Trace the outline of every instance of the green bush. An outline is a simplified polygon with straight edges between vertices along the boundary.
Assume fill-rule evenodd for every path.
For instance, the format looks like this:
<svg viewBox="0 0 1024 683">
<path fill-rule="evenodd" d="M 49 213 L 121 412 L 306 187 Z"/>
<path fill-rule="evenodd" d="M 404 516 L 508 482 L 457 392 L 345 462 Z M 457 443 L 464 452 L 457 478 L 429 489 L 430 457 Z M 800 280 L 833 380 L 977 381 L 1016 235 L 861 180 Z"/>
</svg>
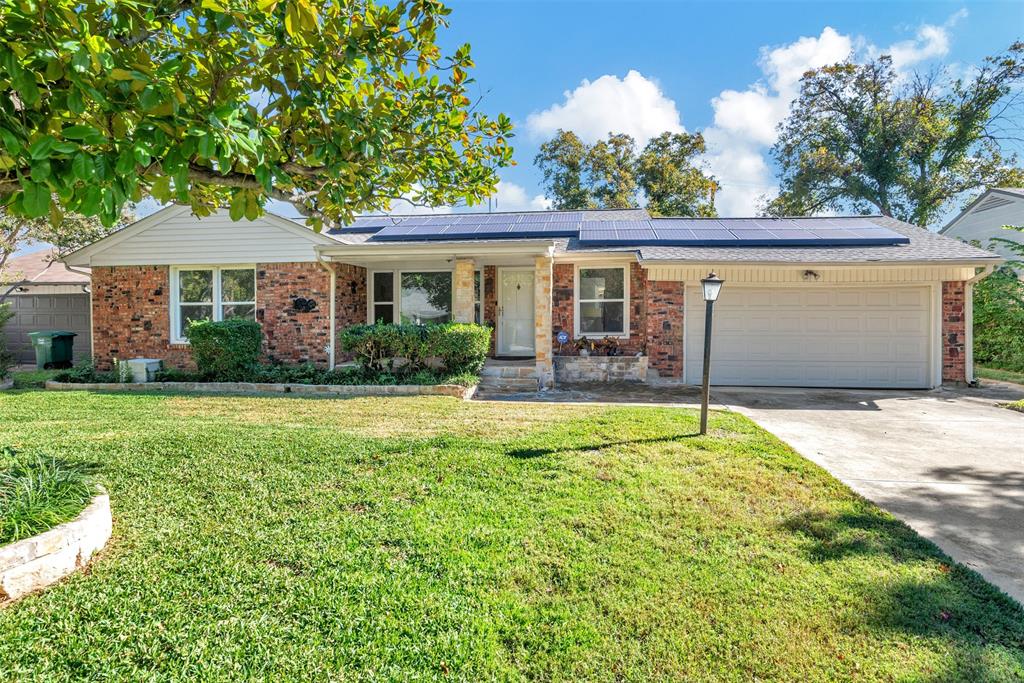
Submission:
<svg viewBox="0 0 1024 683">
<path fill-rule="evenodd" d="M 216 381 L 248 381 L 258 364 L 262 343 L 262 331 L 260 325 L 253 320 L 239 319 L 232 319 L 223 321 L 191 321 L 186 331 L 186 336 L 191 346 L 192 357 L 201 376 L 205 379 Z"/>
<path fill-rule="evenodd" d="M 485 362 L 491 339 L 491 327 L 465 323 L 449 323 L 426 326 L 426 348 L 428 356 L 440 358 L 446 370 L 452 373 L 479 373 Z"/>
<path fill-rule="evenodd" d="M 40 456 L 26 457 L 5 446 L 0 452 L 0 545 L 8 543 L 41 533 L 78 515 L 96 492 L 89 479 L 87 469 L 80 465 Z"/>
<path fill-rule="evenodd" d="M 982 365 L 1024 373 L 1024 284 L 1011 268 L 1003 267 L 974 286 L 974 357 L 976 362 Z"/>
<path fill-rule="evenodd" d="M 14 315 L 9 303 L 0 303 L 0 380 L 5 379 L 14 365 L 14 357 L 7 347 L 5 336 L 3 332 L 3 328 L 7 321 L 11 319 Z"/>
<path fill-rule="evenodd" d="M 58 382 L 75 383 L 116 383 L 120 381 L 119 373 L 115 370 L 109 371 L 98 371 L 95 367 L 94 362 L 90 357 L 75 364 L 74 366 L 55 375 L 53 379 Z"/>
<path fill-rule="evenodd" d="M 491 329 L 485 326 L 465 323 L 446 323 L 433 325 L 387 324 L 358 325 L 343 330 L 339 336 L 341 348 L 353 356 L 362 367 L 378 372 L 407 376 L 431 369 L 428 365 L 432 359 L 438 359 L 449 374 L 476 373 L 482 368 L 489 348 Z"/>
</svg>

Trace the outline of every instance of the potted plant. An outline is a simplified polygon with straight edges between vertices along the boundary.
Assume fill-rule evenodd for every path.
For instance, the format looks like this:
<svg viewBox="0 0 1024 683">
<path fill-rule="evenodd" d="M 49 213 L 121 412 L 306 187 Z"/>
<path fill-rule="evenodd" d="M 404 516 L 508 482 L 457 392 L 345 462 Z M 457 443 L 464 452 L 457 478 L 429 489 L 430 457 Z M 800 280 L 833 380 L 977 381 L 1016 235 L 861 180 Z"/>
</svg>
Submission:
<svg viewBox="0 0 1024 683">
<path fill-rule="evenodd" d="M 585 337 L 581 337 L 574 342 L 574 346 L 577 351 L 579 356 L 584 357 L 589 357 L 596 347 L 592 340 Z"/>
</svg>

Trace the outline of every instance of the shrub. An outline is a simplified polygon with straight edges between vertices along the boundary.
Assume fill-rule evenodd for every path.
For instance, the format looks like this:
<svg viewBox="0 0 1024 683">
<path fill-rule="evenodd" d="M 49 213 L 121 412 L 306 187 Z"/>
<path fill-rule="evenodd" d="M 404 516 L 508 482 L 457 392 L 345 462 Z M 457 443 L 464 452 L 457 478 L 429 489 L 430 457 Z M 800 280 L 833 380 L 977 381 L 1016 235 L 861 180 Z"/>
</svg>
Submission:
<svg viewBox="0 0 1024 683">
<path fill-rule="evenodd" d="M 1010 267 L 1001 267 L 991 275 L 974 286 L 974 358 L 979 364 L 1024 373 L 1024 284 Z"/>
<path fill-rule="evenodd" d="M 3 328 L 7 321 L 11 319 L 14 315 L 9 303 L 0 303 L 0 380 L 5 379 L 14 365 L 14 357 L 7 347 L 5 336 L 3 332 Z"/>
<path fill-rule="evenodd" d="M 95 492 L 85 467 L 53 458 L 39 456 L 26 457 L 6 446 L 0 453 L 0 545 L 38 534 L 75 517 L 83 510 Z"/>
<path fill-rule="evenodd" d="M 104 372 L 96 370 L 93 360 L 91 358 L 80 361 L 71 368 L 63 371 L 54 376 L 54 380 L 59 382 L 76 383 L 115 383 L 121 381 L 117 371 L 108 371 Z"/>
<path fill-rule="evenodd" d="M 175 368 L 162 368 L 154 374 L 154 381 L 163 382 L 195 382 L 202 381 L 202 377 L 199 373 L 182 370 Z"/>
<path fill-rule="evenodd" d="M 489 346 L 491 331 L 489 327 L 465 323 L 447 323 L 434 325 L 388 324 L 357 325 L 342 331 L 339 336 L 341 348 L 352 355 L 362 367 L 378 372 L 401 375 L 413 375 L 429 368 L 428 364 L 431 359 L 439 359 L 449 373 L 479 372 L 484 363 Z"/>
<path fill-rule="evenodd" d="M 252 320 L 233 319 L 222 321 L 191 321 L 185 334 L 191 345 L 192 356 L 202 378 L 218 381 L 247 381 L 258 364 L 262 342 L 262 331 L 260 325 Z"/>
<path fill-rule="evenodd" d="M 426 326 L 426 351 L 428 356 L 440 358 L 446 370 L 451 373 L 479 373 L 485 362 L 490 343 L 491 328 L 482 325 L 462 323 L 449 323 Z"/>
</svg>

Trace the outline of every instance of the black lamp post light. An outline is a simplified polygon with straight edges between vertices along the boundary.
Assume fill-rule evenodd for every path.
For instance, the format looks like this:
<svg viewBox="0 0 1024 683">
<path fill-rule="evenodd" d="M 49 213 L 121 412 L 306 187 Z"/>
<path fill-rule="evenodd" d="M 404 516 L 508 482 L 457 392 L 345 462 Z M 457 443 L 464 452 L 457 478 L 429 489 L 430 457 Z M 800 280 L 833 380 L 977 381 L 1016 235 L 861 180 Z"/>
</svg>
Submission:
<svg viewBox="0 0 1024 683">
<path fill-rule="evenodd" d="M 705 435 L 707 431 L 708 408 L 709 402 L 711 342 L 712 335 L 713 307 L 721 291 L 724 282 L 712 271 L 707 277 L 701 280 L 703 297 L 706 303 L 706 311 L 704 335 L 703 379 L 702 388 L 702 399 L 700 425 L 700 434 Z"/>
</svg>

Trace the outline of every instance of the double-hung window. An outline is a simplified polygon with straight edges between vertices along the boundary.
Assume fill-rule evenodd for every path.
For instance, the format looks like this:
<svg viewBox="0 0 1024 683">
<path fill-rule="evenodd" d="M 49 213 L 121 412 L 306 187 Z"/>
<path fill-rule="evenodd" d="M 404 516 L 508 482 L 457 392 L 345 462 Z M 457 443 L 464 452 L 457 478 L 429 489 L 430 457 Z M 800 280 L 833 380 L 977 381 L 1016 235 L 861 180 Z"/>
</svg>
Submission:
<svg viewBox="0 0 1024 683">
<path fill-rule="evenodd" d="M 577 273 L 576 312 L 577 336 L 623 336 L 628 334 L 627 304 L 628 296 L 628 275 L 626 267 L 586 267 L 580 266 Z"/>
<path fill-rule="evenodd" d="M 172 342 L 183 343 L 187 341 L 185 333 L 191 321 L 206 320 L 220 321 L 235 318 L 255 319 L 256 301 L 256 277 L 254 267 L 185 267 L 172 269 L 172 303 L 171 316 Z"/>
</svg>

